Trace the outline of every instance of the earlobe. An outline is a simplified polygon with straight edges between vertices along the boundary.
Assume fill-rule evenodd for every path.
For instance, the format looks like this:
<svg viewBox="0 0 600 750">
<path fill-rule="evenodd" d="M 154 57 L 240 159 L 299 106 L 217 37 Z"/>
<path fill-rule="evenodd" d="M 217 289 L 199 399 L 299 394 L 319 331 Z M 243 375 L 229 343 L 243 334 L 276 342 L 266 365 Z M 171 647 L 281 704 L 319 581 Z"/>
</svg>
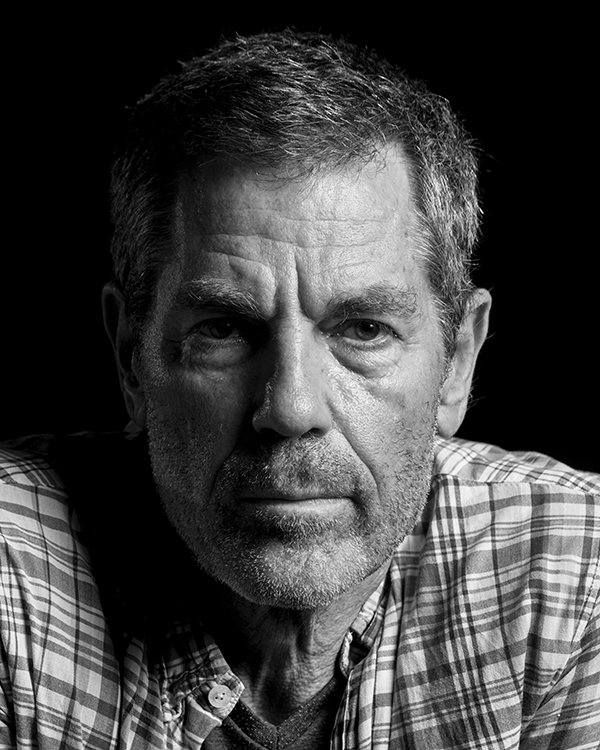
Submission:
<svg viewBox="0 0 600 750">
<path fill-rule="evenodd" d="M 443 437 L 451 437 L 459 428 L 464 418 L 468 404 L 475 365 L 478 355 L 487 335 L 491 302 L 491 296 L 487 290 L 477 289 L 472 296 L 469 311 L 466 315 L 458 335 L 456 349 L 440 394 L 440 404 L 438 410 L 438 432 Z"/>
<path fill-rule="evenodd" d="M 127 410 L 132 421 L 142 430 L 145 426 L 145 400 L 139 374 L 133 335 L 125 310 L 125 302 L 122 294 L 113 283 L 109 282 L 104 286 L 102 298 L 104 325 L 112 345 L 115 357 L 119 379 Z"/>
</svg>

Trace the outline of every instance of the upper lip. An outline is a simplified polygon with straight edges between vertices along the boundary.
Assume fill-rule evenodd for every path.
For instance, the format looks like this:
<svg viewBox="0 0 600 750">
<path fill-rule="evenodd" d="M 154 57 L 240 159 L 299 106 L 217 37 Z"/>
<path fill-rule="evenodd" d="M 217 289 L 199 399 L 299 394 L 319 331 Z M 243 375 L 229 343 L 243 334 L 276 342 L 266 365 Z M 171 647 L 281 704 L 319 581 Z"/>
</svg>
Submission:
<svg viewBox="0 0 600 750">
<path fill-rule="evenodd" d="M 263 488 L 242 492 L 240 497 L 244 500 L 259 500 L 263 499 L 289 501 L 306 501 L 318 499 L 338 499 L 345 496 L 343 493 L 333 493 L 325 490 L 321 491 L 317 488 L 306 488 L 294 490 L 279 490 L 275 488 Z"/>
</svg>

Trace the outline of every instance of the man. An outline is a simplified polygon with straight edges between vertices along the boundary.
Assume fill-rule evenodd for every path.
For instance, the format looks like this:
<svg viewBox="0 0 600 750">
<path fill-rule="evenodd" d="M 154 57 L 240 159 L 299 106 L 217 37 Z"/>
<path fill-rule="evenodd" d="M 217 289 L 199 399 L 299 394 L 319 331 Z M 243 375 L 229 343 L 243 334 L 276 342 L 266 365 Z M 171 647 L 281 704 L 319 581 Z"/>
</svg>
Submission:
<svg viewBox="0 0 600 750">
<path fill-rule="evenodd" d="M 131 422 L 126 434 L 29 439 L 7 447 L 2 527 L 2 655 L 0 725 L 8 742 L 20 747 L 157 748 L 592 748 L 600 733 L 598 607 L 599 481 L 536 454 L 518 455 L 452 438 L 464 416 L 477 355 L 486 335 L 490 296 L 470 283 L 469 265 L 477 235 L 476 162 L 471 142 L 446 103 L 375 56 L 319 36 L 284 33 L 235 40 L 183 66 L 182 74 L 165 79 L 136 107 L 115 164 L 113 177 L 114 279 L 104 290 L 105 317 Z"/>
</svg>

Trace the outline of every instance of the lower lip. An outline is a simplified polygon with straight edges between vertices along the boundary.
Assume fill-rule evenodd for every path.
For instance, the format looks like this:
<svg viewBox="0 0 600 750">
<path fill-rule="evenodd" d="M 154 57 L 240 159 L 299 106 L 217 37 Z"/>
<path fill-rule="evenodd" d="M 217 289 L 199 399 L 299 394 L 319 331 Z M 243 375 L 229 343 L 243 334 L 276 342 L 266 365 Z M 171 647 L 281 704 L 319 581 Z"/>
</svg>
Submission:
<svg viewBox="0 0 600 750">
<path fill-rule="evenodd" d="M 269 511 L 277 514 L 312 515 L 338 515 L 346 509 L 351 501 L 350 498 L 344 497 L 339 498 L 312 498 L 297 500 L 293 499 L 275 498 L 243 498 L 242 501 L 246 507 Z"/>
</svg>

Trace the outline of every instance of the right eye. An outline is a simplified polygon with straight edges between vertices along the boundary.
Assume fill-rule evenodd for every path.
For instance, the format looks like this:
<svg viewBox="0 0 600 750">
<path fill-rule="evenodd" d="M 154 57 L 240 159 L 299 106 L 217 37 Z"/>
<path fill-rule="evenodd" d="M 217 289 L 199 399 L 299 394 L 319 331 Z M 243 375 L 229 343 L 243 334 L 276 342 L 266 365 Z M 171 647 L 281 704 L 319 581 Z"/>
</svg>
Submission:
<svg viewBox="0 0 600 750">
<path fill-rule="evenodd" d="M 260 327 L 243 319 L 232 317 L 221 316 L 212 318 L 207 318 L 194 324 L 183 338 L 180 351 L 182 363 L 193 367 L 224 368 L 241 364 L 249 359 L 260 345 L 262 340 Z"/>
<path fill-rule="evenodd" d="M 214 340 L 220 340 L 244 337 L 244 334 L 241 332 L 239 323 L 233 319 L 225 318 L 214 318 L 205 320 L 195 325 L 191 332 L 195 334 L 200 334 Z"/>
</svg>

